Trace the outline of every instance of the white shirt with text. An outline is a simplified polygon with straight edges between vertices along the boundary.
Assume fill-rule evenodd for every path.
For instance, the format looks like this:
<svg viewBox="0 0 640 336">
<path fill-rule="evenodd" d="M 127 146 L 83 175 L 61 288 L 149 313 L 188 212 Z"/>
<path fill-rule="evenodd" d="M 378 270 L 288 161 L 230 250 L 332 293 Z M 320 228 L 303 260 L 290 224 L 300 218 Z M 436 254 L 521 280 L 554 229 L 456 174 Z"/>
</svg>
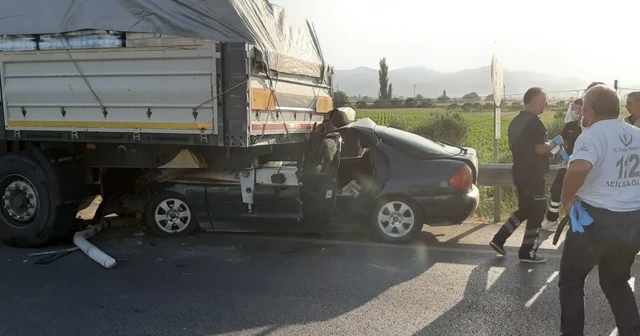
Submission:
<svg viewBox="0 0 640 336">
<path fill-rule="evenodd" d="M 576 160 L 586 160 L 594 166 L 588 175 L 584 184 L 576 195 L 581 199 L 592 206 L 618 212 L 623 212 L 640 210 L 640 128 L 631 125 L 620 119 L 598 121 L 580 135 L 576 141 L 570 163 Z"/>
</svg>

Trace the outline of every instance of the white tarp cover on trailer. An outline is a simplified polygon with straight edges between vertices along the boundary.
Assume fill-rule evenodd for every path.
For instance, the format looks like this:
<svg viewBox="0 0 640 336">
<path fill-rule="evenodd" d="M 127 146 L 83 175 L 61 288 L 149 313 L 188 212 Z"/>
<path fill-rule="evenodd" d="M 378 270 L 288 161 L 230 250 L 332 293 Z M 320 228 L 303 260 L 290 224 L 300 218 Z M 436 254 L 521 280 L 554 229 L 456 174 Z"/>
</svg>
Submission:
<svg viewBox="0 0 640 336">
<path fill-rule="evenodd" d="M 28 35 L 59 34 L 88 29 L 163 34 L 206 39 L 224 42 L 237 42 L 254 44 L 263 54 L 270 69 L 282 72 L 317 77 L 324 77 L 326 68 L 315 30 L 307 20 L 293 17 L 285 13 L 284 9 L 265 0 L 54 0 L 0 0 L 0 35 Z"/>
</svg>

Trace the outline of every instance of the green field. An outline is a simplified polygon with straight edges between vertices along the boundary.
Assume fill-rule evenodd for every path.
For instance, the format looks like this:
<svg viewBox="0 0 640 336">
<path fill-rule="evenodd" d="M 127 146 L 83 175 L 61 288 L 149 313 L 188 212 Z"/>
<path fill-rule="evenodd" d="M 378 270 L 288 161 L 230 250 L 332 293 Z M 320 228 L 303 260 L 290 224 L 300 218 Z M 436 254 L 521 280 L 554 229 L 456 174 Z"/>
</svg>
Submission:
<svg viewBox="0 0 640 336">
<path fill-rule="evenodd" d="M 472 112 L 452 111 L 461 114 L 469 127 L 469 132 L 466 140 L 463 145 L 476 148 L 481 163 L 494 163 L 493 143 L 494 121 L 493 112 Z M 411 129 L 427 119 L 431 113 L 443 113 L 447 110 L 440 108 L 433 109 L 363 109 L 357 111 L 357 118 L 370 118 L 380 125 L 387 125 L 392 119 L 400 119 L 405 120 L 409 129 Z M 499 163 L 511 163 L 511 157 L 507 144 L 507 130 L 509 122 L 519 112 L 515 111 L 503 111 L 501 119 L 501 138 L 499 142 Z M 481 203 L 473 217 L 474 220 L 493 220 L 493 187 L 481 187 Z M 502 188 L 502 216 L 505 220 L 516 207 L 515 191 L 511 188 Z M 542 119 L 549 129 L 549 135 L 552 136 L 554 115 L 559 109 L 549 109 L 542 115 Z"/>
</svg>

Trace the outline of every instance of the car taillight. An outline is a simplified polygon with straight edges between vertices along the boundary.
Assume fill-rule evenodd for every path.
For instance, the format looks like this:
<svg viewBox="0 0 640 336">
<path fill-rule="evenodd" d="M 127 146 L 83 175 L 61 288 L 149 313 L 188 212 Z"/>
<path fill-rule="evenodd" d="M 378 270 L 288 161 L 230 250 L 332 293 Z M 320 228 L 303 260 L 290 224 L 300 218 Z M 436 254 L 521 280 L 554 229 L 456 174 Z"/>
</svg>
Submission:
<svg viewBox="0 0 640 336">
<path fill-rule="evenodd" d="M 472 172 L 469 166 L 466 164 L 461 167 L 453 174 L 449 180 L 450 185 L 454 188 L 466 190 L 471 188 L 473 184 L 473 179 Z"/>
</svg>

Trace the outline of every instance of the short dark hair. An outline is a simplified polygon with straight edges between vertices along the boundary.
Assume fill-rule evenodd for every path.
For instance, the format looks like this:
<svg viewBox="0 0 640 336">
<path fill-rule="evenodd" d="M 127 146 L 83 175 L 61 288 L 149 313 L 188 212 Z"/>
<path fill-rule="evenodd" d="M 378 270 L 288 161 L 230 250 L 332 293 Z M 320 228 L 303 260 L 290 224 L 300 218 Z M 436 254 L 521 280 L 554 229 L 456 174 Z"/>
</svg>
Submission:
<svg viewBox="0 0 640 336">
<path fill-rule="evenodd" d="M 525 92 L 523 99 L 524 104 L 528 104 L 537 96 L 545 93 L 543 89 L 540 87 L 532 87 Z"/>
<path fill-rule="evenodd" d="M 631 99 L 635 102 L 636 102 L 640 101 L 640 91 L 636 91 L 629 93 L 627 96 L 627 98 Z"/>
<path fill-rule="evenodd" d="M 585 101 L 589 101 L 591 107 L 597 116 L 608 118 L 619 118 L 620 114 L 620 103 L 619 98 L 615 90 L 612 89 L 603 84 L 599 84 L 589 89 L 585 95 Z"/>
</svg>

